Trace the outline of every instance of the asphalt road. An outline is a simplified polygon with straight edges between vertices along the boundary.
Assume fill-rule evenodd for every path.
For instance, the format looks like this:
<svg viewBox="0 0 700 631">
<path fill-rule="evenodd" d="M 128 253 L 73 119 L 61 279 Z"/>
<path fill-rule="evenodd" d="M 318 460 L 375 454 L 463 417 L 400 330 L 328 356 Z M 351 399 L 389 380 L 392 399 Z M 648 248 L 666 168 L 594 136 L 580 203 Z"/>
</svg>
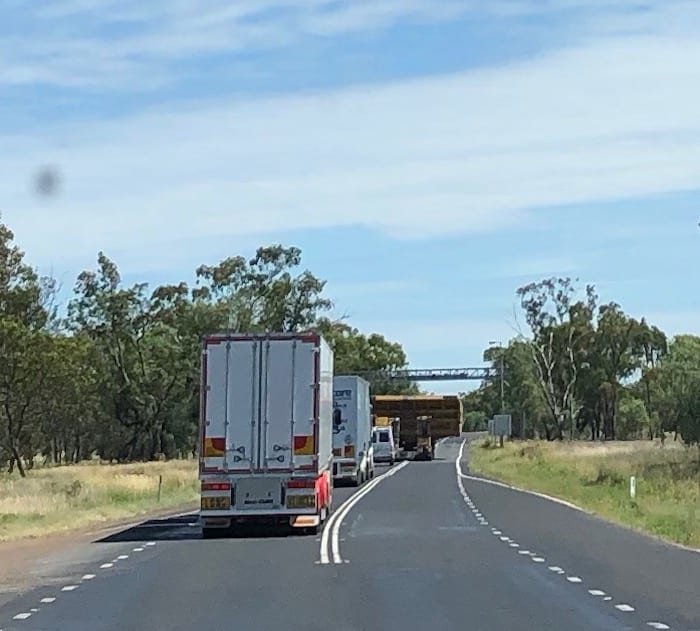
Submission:
<svg viewBox="0 0 700 631">
<path fill-rule="evenodd" d="M 456 465 L 461 441 L 443 442 L 436 461 L 411 463 L 377 471 L 382 475 L 360 489 L 335 489 L 333 517 L 320 536 L 263 537 L 203 540 L 192 516 L 151 522 L 96 543 L 83 558 L 57 565 L 43 584 L 0 605 L 0 631 L 230 630 L 273 631 L 424 631 L 425 627 L 446 631 L 665 629 L 700 630 L 700 554 L 671 547 L 553 502 L 467 477 L 466 452 L 460 469 Z"/>
</svg>

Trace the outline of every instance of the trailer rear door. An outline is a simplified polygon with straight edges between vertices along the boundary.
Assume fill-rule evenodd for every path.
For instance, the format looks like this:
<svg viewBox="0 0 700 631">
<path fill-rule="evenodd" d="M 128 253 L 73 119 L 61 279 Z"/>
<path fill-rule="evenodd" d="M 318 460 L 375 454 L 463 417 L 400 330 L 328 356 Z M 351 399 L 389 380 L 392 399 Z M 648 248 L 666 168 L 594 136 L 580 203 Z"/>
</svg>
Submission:
<svg viewBox="0 0 700 631">
<path fill-rule="evenodd" d="M 261 435 L 258 468 L 265 470 L 285 470 L 316 467 L 316 405 L 318 372 L 317 367 L 317 345 L 314 337 L 287 339 L 267 339 L 262 342 L 261 403 Z"/>
<path fill-rule="evenodd" d="M 317 340 L 314 336 L 290 337 L 279 338 L 249 337 L 234 338 L 212 337 L 205 341 L 202 365 L 203 405 L 202 449 L 203 471 L 257 472 L 317 468 L 318 366 Z"/>
<path fill-rule="evenodd" d="M 205 341 L 202 369 L 204 394 L 203 414 L 204 420 L 203 437 L 204 470 L 250 471 L 255 467 L 260 399 L 260 341 L 253 339 L 238 339 L 232 340 L 215 338 Z"/>
</svg>

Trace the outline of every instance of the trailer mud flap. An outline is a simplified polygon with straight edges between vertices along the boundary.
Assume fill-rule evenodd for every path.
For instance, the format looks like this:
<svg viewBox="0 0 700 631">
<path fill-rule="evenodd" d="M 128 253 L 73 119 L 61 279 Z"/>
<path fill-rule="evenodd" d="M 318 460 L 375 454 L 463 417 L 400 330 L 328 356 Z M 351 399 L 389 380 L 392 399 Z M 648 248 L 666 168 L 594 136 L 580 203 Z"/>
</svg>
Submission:
<svg viewBox="0 0 700 631">
<path fill-rule="evenodd" d="M 297 528 L 310 528 L 319 526 L 321 522 L 320 515 L 303 515 L 301 516 L 295 516 L 290 518 L 290 526 Z"/>
</svg>

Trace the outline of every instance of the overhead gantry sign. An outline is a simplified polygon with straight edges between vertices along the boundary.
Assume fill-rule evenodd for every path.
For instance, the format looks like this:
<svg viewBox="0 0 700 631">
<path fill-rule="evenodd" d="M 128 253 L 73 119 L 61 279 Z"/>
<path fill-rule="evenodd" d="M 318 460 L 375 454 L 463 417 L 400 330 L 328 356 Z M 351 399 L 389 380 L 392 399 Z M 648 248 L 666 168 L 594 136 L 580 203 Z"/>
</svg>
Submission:
<svg viewBox="0 0 700 631">
<path fill-rule="evenodd" d="M 383 378 L 392 380 L 415 381 L 451 381 L 474 380 L 489 380 L 499 378 L 499 372 L 497 368 L 493 367 L 481 367 L 479 368 L 452 368 L 430 369 L 408 369 L 388 371 L 367 371 L 355 373 L 363 377 Z"/>
</svg>

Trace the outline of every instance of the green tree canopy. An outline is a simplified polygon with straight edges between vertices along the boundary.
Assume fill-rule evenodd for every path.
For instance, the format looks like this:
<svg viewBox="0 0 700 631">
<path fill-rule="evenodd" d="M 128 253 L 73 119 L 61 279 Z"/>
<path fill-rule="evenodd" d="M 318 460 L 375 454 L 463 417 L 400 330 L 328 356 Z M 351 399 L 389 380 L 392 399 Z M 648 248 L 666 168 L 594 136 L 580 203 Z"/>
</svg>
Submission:
<svg viewBox="0 0 700 631">
<path fill-rule="evenodd" d="M 325 282 L 301 266 L 301 250 L 277 244 L 258 248 L 253 257 L 231 256 L 216 264 L 197 267 L 192 285 L 184 282 L 150 288 L 147 283 L 124 284 L 116 263 L 100 251 L 95 269 L 80 273 L 64 319 L 56 318 L 56 284 L 52 279 L 39 277 L 24 261 L 24 255 L 14 243 L 12 232 L 0 223 L 0 466 L 25 476 L 38 456 L 55 463 L 76 462 L 96 455 L 107 460 L 126 461 L 176 457 L 197 453 L 201 339 L 204 334 L 229 330 L 246 332 L 319 330 L 335 349 L 336 372 L 388 371 L 407 366 L 402 346 L 376 333 L 366 335 L 346 323 L 333 323 L 326 317 L 333 304 L 325 294 Z M 377 379 L 372 382 L 374 392 L 415 392 L 415 385 Z"/>
</svg>

